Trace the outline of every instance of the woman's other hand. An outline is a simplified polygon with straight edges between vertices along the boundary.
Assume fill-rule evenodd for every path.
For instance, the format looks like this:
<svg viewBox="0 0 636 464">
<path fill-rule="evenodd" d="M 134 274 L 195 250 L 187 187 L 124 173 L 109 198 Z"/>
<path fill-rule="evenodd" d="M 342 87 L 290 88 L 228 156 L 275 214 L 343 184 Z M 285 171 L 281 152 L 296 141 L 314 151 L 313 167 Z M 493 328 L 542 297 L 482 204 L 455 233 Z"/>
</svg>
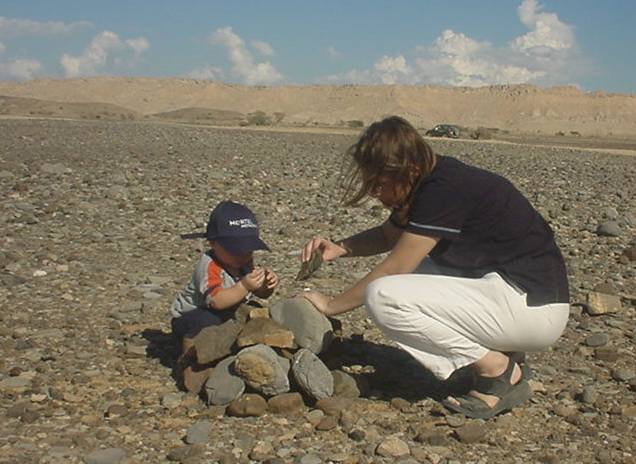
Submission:
<svg viewBox="0 0 636 464">
<path fill-rule="evenodd" d="M 319 236 L 315 236 L 304 245 L 301 251 L 301 261 L 305 262 L 309 260 L 316 249 L 321 250 L 323 261 L 330 261 L 347 254 L 347 249 L 328 240 Z"/>
<path fill-rule="evenodd" d="M 306 291 L 299 295 L 310 301 L 318 310 L 318 311 L 327 316 L 331 315 L 329 304 L 330 298 L 323 294 L 318 292 L 312 291 Z"/>
</svg>

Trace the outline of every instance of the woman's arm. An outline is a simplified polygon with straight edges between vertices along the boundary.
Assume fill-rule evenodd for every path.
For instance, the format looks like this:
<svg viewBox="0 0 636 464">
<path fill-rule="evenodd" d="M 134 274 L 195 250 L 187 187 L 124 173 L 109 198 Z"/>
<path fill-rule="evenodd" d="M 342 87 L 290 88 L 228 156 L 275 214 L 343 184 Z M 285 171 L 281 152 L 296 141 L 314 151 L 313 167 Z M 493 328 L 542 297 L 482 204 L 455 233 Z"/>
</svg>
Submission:
<svg viewBox="0 0 636 464">
<path fill-rule="evenodd" d="M 378 278 L 390 275 L 405 274 L 412 272 L 437 244 L 438 238 L 406 232 L 402 232 L 391 253 L 368 274 L 349 289 L 331 299 L 317 292 L 307 292 L 303 295 L 311 301 L 325 315 L 337 315 L 353 309 L 363 304 L 364 291 L 369 284 Z"/>
<path fill-rule="evenodd" d="M 314 250 L 321 249 L 323 260 L 328 261 L 341 257 L 370 256 L 390 251 L 394 246 L 402 232 L 402 230 L 393 225 L 388 219 L 386 222 L 379 226 L 374 227 L 344 239 L 333 242 L 321 237 L 315 237 L 306 243 L 301 251 L 301 259 L 303 262 L 310 259 Z"/>
<path fill-rule="evenodd" d="M 335 242 L 347 251 L 346 257 L 353 257 L 372 256 L 378 254 L 387 252 L 393 249 L 403 231 L 388 220 L 382 224 L 349 237 Z"/>
</svg>

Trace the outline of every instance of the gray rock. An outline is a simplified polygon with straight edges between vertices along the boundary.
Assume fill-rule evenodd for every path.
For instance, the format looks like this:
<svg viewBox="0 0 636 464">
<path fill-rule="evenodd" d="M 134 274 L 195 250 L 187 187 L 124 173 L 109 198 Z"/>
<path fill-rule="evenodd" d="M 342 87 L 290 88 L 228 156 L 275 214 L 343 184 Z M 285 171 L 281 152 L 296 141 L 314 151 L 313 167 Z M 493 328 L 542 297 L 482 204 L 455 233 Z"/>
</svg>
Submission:
<svg viewBox="0 0 636 464">
<path fill-rule="evenodd" d="M 196 462 L 195 458 L 199 457 L 204 451 L 205 448 L 202 445 L 198 444 L 196 445 L 192 445 L 184 446 L 172 449 L 168 454 L 167 457 L 169 461 L 173 461 L 185 463 L 190 462 Z"/>
<path fill-rule="evenodd" d="M 7 390 L 20 389 L 28 387 L 31 383 L 31 379 L 26 377 L 20 376 L 10 377 L 0 380 L 0 390 Z"/>
<path fill-rule="evenodd" d="M 333 379 L 334 385 L 333 390 L 333 394 L 337 396 L 352 398 L 356 398 L 360 396 L 360 390 L 355 379 L 350 375 L 340 370 L 333 370 L 331 372 Z"/>
<path fill-rule="evenodd" d="M 484 440 L 487 434 L 488 430 L 487 426 L 484 424 L 476 422 L 471 422 L 455 430 L 455 433 L 459 441 L 463 443 L 475 443 Z"/>
<path fill-rule="evenodd" d="M 163 396 L 161 400 L 161 405 L 168 409 L 173 409 L 177 408 L 181 404 L 183 396 L 181 393 L 168 393 Z"/>
<path fill-rule="evenodd" d="M 597 347 L 606 345 L 610 339 L 609 335 L 605 333 L 595 333 L 588 336 L 585 340 L 585 344 L 590 347 Z"/>
<path fill-rule="evenodd" d="M 593 404 L 596 400 L 598 396 L 598 395 L 594 387 L 590 386 L 586 386 L 581 393 L 580 397 L 581 401 L 582 402 L 586 404 Z"/>
<path fill-rule="evenodd" d="M 333 339 L 333 329 L 329 320 L 315 308 L 311 302 L 304 298 L 300 297 L 296 298 L 282 300 L 270 307 L 270 312 L 271 318 L 293 332 L 295 340 L 299 347 L 308 349 L 314 353 L 319 353 L 325 350 L 329 345 Z"/>
<path fill-rule="evenodd" d="M 121 462 L 126 456 L 126 452 L 119 448 L 108 448 L 106 449 L 98 450 L 91 453 L 85 457 L 86 464 L 116 464 Z"/>
<path fill-rule="evenodd" d="M 223 405 L 228 404 L 235 399 L 242 395 L 245 389 L 245 384 L 243 380 L 233 372 L 232 365 L 236 358 L 234 355 L 223 360 L 213 369 L 204 386 L 204 390 L 207 398 L 208 405 Z"/>
<path fill-rule="evenodd" d="M 321 458 L 318 455 L 314 454 L 305 454 L 297 459 L 295 462 L 299 464 L 320 464 L 323 462 Z"/>
<path fill-rule="evenodd" d="M 389 437 L 380 442 L 377 447 L 375 452 L 379 455 L 384 457 L 397 458 L 409 455 L 410 451 L 407 443 L 400 439 L 396 437 Z"/>
<path fill-rule="evenodd" d="M 334 380 L 332 374 L 324 363 L 313 353 L 307 349 L 302 349 L 293 355 L 292 366 L 292 370 L 294 377 L 300 388 L 308 395 L 318 400 L 332 396 L 334 389 Z"/>
<path fill-rule="evenodd" d="M 208 441 L 211 429 L 212 429 L 212 422 L 205 420 L 201 420 L 203 421 L 198 421 L 189 427 L 184 441 L 188 444 L 192 444 L 205 443 Z"/>
<path fill-rule="evenodd" d="M 621 235 L 622 231 L 618 223 L 614 221 L 607 221 L 599 224 L 596 230 L 596 234 L 600 236 L 617 237 Z"/>
<path fill-rule="evenodd" d="M 612 379 L 622 382 L 627 382 L 636 377 L 636 373 L 632 369 L 624 368 L 617 368 L 612 370 Z"/>
<path fill-rule="evenodd" d="M 40 172 L 47 174 L 59 175 L 64 174 L 69 171 L 70 171 L 67 167 L 60 163 L 43 163 L 40 167 Z"/>
<path fill-rule="evenodd" d="M 615 220 L 619 218 L 619 214 L 615 207 L 605 207 L 601 212 L 602 216 L 610 220 Z"/>
</svg>

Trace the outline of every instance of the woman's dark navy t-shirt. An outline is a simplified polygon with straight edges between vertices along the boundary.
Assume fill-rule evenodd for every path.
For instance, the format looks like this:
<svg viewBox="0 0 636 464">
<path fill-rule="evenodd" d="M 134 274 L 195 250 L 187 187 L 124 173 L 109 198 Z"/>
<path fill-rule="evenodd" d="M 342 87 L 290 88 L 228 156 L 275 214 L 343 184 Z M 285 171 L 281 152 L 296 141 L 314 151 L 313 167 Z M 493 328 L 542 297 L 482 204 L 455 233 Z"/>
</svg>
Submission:
<svg viewBox="0 0 636 464">
<path fill-rule="evenodd" d="M 563 258 L 555 242 L 551 228 L 523 195 L 506 179 L 491 172 L 468 165 L 454 158 L 438 155 L 437 163 L 432 173 L 422 181 L 417 191 L 406 222 L 401 224 L 395 212 L 390 218 L 393 223 L 411 233 L 433 236 L 440 239 L 429 257 L 439 264 L 461 270 L 466 277 L 480 277 L 490 272 L 496 271 L 506 280 L 527 293 L 528 306 L 539 306 L 552 303 L 569 303 L 568 281 Z"/>
</svg>

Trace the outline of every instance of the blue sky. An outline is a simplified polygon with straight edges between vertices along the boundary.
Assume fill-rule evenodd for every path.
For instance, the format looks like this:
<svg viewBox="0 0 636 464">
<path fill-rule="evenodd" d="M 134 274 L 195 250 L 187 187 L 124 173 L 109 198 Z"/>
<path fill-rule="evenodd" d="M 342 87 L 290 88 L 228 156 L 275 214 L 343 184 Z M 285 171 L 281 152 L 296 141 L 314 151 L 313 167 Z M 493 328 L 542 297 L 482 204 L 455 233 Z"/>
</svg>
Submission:
<svg viewBox="0 0 636 464">
<path fill-rule="evenodd" d="M 586 91 L 600 90 L 636 94 L 636 53 L 632 50 L 636 41 L 636 0 L 369 0 L 273 1 L 157 0 L 0 0 L 0 80 L 27 80 L 37 78 L 66 78 L 106 75 L 197 78 L 252 85 L 306 84 L 428 84 L 477 86 L 499 84 L 575 85 Z"/>
</svg>

